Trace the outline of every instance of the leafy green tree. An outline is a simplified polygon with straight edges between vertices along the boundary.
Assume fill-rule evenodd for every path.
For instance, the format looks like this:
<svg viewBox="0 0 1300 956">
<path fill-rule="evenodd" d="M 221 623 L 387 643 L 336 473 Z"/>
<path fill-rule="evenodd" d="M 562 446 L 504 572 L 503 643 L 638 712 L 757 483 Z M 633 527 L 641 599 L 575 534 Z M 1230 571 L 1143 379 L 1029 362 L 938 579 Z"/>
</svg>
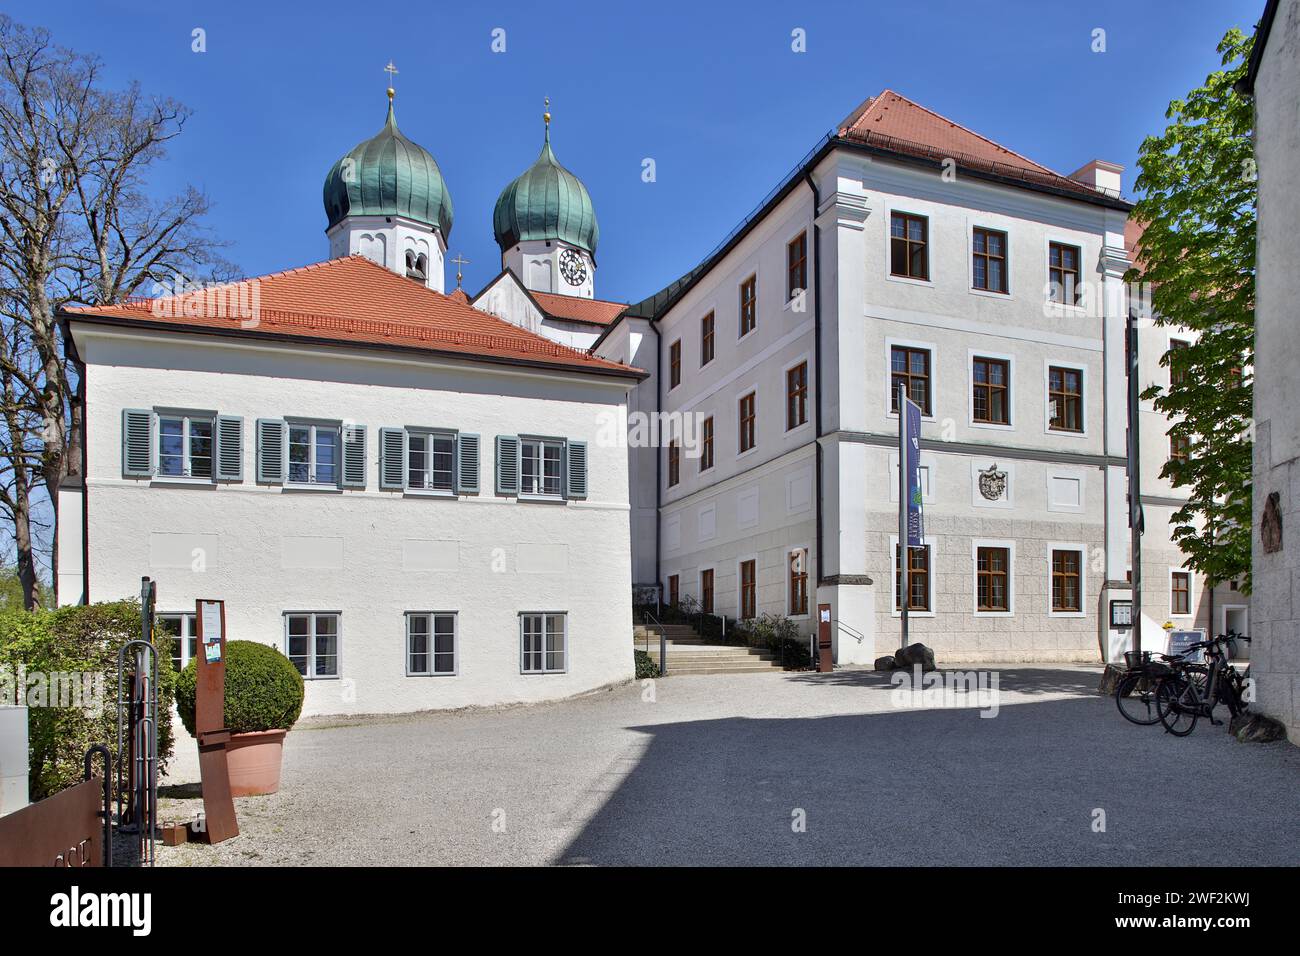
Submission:
<svg viewBox="0 0 1300 956">
<path fill-rule="evenodd" d="M 1257 190 L 1253 144 L 1253 109 L 1251 101 L 1236 91 L 1235 84 L 1244 75 L 1254 39 L 1233 28 L 1218 45 L 1224 69 L 1209 74 L 1204 85 L 1169 105 L 1166 116 L 1172 121 L 1162 134 L 1147 137 L 1140 148 L 1137 188 L 1143 196 L 1131 215 L 1144 226 L 1139 261 L 1127 278 L 1152 284 L 1151 303 L 1158 324 L 1185 327 L 1199 333 L 1191 346 L 1166 353 L 1160 363 L 1170 369 L 1171 386 L 1150 386 L 1141 396 L 1171 418 L 1170 438 L 1187 449 L 1186 457 L 1171 458 L 1161 473 L 1189 495 L 1187 503 L 1172 514 L 1173 538 L 1186 555 L 1188 565 L 1206 576 L 1209 585 L 1237 579 L 1248 594 L 1251 550 L 1252 376 L 1254 325 Z"/>
</svg>

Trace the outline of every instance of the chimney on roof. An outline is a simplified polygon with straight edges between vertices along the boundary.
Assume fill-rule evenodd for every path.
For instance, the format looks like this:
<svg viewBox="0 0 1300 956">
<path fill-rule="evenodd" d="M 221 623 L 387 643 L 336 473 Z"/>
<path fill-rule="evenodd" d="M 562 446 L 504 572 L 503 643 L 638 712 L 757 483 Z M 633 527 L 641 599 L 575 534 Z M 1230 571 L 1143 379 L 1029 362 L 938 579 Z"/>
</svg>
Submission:
<svg viewBox="0 0 1300 956">
<path fill-rule="evenodd" d="M 1068 178 L 1086 185 L 1096 190 L 1118 198 L 1121 194 L 1121 176 L 1124 166 L 1102 160 L 1095 159 L 1074 172 Z"/>
</svg>

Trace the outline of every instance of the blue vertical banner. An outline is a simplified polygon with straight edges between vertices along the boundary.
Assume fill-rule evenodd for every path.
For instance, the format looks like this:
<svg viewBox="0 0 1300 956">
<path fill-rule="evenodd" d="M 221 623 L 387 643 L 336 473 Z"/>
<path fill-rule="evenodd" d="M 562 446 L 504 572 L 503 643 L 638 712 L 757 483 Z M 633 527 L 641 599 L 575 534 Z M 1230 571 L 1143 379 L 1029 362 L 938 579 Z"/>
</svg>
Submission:
<svg viewBox="0 0 1300 956">
<path fill-rule="evenodd" d="M 906 510 L 907 543 L 910 548 L 922 546 L 924 537 L 922 505 L 922 491 L 920 471 L 920 454 L 921 408 L 908 398 L 905 402 L 903 447 L 905 451 Z"/>
</svg>

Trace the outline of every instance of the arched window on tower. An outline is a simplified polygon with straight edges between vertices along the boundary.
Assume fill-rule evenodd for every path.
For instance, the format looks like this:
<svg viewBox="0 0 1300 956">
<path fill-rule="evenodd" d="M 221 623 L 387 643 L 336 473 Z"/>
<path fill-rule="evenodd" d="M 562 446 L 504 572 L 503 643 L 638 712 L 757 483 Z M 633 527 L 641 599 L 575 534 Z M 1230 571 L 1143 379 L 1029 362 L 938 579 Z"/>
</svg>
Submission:
<svg viewBox="0 0 1300 956">
<path fill-rule="evenodd" d="M 417 254 L 412 250 L 408 250 L 405 254 L 406 277 L 423 284 L 427 281 L 427 258 L 425 254 Z"/>
</svg>

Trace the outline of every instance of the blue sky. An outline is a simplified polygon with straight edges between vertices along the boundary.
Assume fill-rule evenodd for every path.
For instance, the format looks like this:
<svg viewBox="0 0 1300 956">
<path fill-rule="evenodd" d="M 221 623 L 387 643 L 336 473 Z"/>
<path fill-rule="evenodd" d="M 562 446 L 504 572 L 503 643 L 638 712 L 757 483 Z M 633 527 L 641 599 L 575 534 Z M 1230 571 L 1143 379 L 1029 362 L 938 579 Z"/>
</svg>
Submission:
<svg viewBox="0 0 1300 956">
<path fill-rule="evenodd" d="M 243 274 L 255 275 L 326 258 L 321 182 L 334 160 L 383 125 L 386 62 L 397 64 L 397 117 L 404 133 L 434 153 L 448 183 L 457 213 L 449 247 L 471 260 L 464 285 L 474 293 L 501 268 L 491 229 L 492 205 L 503 186 L 534 161 L 542 140 L 542 96 L 551 96 L 555 153 L 590 189 L 601 228 L 596 291 L 601 298 L 638 301 L 695 265 L 825 133 L 866 97 L 889 87 L 1064 174 L 1096 157 L 1122 163 L 1130 191 L 1140 140 L 1163 126 L 1166 104 L 1200 83 L 1219 63 L 1213 48 L 1228 26 L 1253 29 L 1265 0 L 1098 0 L 1088 5 L 1045 0 L 821 3 L 581 2 L 550 4 L 504 2 L 377 4 L 324 0 L 296 3 L 5 0 L 4 10 L 23 23 L 48 27 L 59 43 L 104 57 L 108 83 L 140 82 L 146 91 L 174 96 L 195 112 L 154 181 L 161 191 L 195 183 L 216 203 L 210 224 Z M 206 30 L 207 53 L 191 52 L 191 30 Z M 807 53 L 791 52 L 791 30 L 806 30 Z M 506 30 L 506 53 L 490 51 L 493 29 Z M 1106 52 L 1091 52 L 1092 30 L 1106 29 Z M 642 160 L 656 161 L 657 182 L 642 182 Z"/>
</svg>

